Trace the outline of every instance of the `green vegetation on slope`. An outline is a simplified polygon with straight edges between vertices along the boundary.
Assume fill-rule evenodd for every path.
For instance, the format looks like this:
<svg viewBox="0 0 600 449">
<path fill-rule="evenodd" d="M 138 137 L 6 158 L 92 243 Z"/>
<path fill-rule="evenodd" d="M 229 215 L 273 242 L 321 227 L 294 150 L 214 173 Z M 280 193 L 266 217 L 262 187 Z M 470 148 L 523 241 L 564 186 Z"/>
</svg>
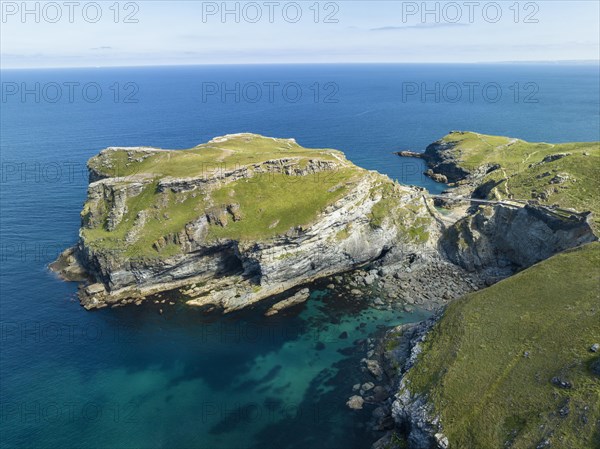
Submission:
<svg viewBox="0 0 600 449">
<path fill-rule="evenodd" d="M 218 139 L 190 150 L 145 152 L 120 149 L 106 151 L 88 161 L 91 169 L 104 176 L 121 178 L 116 184 L 124 186 L 141 179 L 147 180 L 140 194 L 127 197 L 123 217 L 113 230 L 107 225 L 113 201 L 110 197 L 102 200 L 88 199 L 82 213 L 83 221 L 82 236 L 87 245 L 98 250 L 110 251 L 128 257 L 163 258 L 181 252 L 178 237 L 188 224 L 207 214 L 212 214 L 207 235 L 208 240 L 222 239 L 247 240 L 266 239 L 286 232 L 294 227 L 310 225 L 325 208 L 342 197 L 364 176 L 371 176 L 368 172 L 348 162 L 338 150 L 306 149 L 287 139 L 274 139 L 251 134 L 240 134 Z M 169 177 L 189 178 L 198 177 L 211 178 L 213 173 L 225 172 L 270 160 L 292 158 L 302 170 L 311 161 L 335 162 L 337 168 L 300 176 L 275 173 L 255 173 L 252 177 L 230 182 L 221 182 L 207 188 L 180 191 L 176 193 L 168 188 L 161 192 L 158 188 L 159 181 Z M 97 217 L 94 223 L 90 218 L 94 213 Z M 229 210 L 235 207 L 235 215 Z"/>
<path fill-rule="evenodd" d="M 104 225 L 91 228 L 83 228 L 82 233 L 87 245 L 99 249 L 107 249 L 117 252 L 122 251 L 123 255 L 129 257 L 153 257 L 158 254 L 153 245 L 159 238 L 183 230 L 186 224 L 197 218 L 203 213 L 205 204 L 203 197 L 195 193 L 177 194 L 170 191 L 161 194 L 157 194 L 157 181 L 146 185 L 139 195 L 128 199 L 126 212 L 121 221 L 114 230 L 108 231 Z M 142 227 L 137 233 L 135 241 L 129 244 L 126 242 L 127 234 L 134 228 L 138 214 L 145 213 L 145 219 Z M 160 252 L 163 258 L 180 252 L 178 247 L 172 245 Z"/>
<path fill-rule="evenodd" d="M 191 177 L 208 174 L 212 171 L 230 169 L 272 159 L 291 157 L 307 160 L 317 158 L 322 160 L 335 161 L 345 160 L 343 153 L 339 151 L 330 149 L 305 149 L 290 139 L 276 139 L 253 134 L 228 135 L 226 139 L 215 139 L 208 143 L 199 145 L 191 149 L 171 151 L 156 151 L 144 156 L 140 155 L 129 156 L 126 148 L 107 151 L 93 158 L 88 162 L 88 166 L 98 172 L 108 177 L 118 176 L 123 177 L 144 173 L 156 174 L 162 177 L 170 176 L 177 177 Z"/>
<path fill-rule="evenodd" d="M 357 176 L 354 169 L 344 169 L 327 174 L 320 173 L 297 177 L 291 177 L 286 175 L 274 174 L 257 176 L 251 179 L 244 179 L 225 186 L 215 191 L 212 196 L 215 205 L 223 210 L 230 203 L 240 204 L 240 208 L 244 217 L 238 221 L 230 221 L 225 227 L 213 226 L 210 231 L 210 237 L 251 241 L 251 240 L 267 238 L 275 234 L 281 234 L 296 226 L 310 224 L 325 207 L 347 193 L 348 187 Z"/>
<path fill-rule="evenodd" d="M 429 214 L 423 214 L 423 209 L 419 198 L 415 198 L 410 202 L 405 201 L 401 203 L 398 199 L 399 193 L 399 185 L 390 180 L 388 182 L 384 182 L 372 191 L 372 196 L 381 195 L 381 199 L 373 206 L 369 218 L 371 227 L 382 227 L 385 221 L 390 220 L 398 230 L 397 237 L 399 241 L 404 241 L 416 243 L 423 243 L 427 241 L 429 237 L 429 233 L 427 231 L 432 219 Z"/>
<path fill-rule="evenodd" d="M 600 446 L 600 354 L 589 351 L 593 343 L 600 343 L 600 243 L 594 243 L 559 254 L 489 288 L 472 294 L 450 305 L 425 342 L 419 361 L 408 375 L 412 391 L 428 395 L 443 425 L 452 448 L 533 448 L 548 438 L 555 448 L 586 449 Z M 562 388 L 552 383 L 553 377 L 572 383 L 572 388 Z"/>
<path fill-rule="evenodd" d="M 470 171 L 485 164 L 491 165 L 498 164 L 500 168 L 492 171 L 480 182 L 487 187 L 483 191 L 488 199 L 507 199 L 536 200 L 543 204 L 575 209 L 579 211 L 593 211 L 596 217 L 596 224 L 600 223 L 600 198 L 597 194 L 600 189 L 600 142 L 565 143 L 561 144 L 535 143 L 504 137 L 484 135 L 471 132 L 454 132 L 444 137 L 441 141 L 455 145 L 448 152 L 455 160 L 458 166 Z M 552 155 L 566 155 L 553 160 Z"/>
</svg>

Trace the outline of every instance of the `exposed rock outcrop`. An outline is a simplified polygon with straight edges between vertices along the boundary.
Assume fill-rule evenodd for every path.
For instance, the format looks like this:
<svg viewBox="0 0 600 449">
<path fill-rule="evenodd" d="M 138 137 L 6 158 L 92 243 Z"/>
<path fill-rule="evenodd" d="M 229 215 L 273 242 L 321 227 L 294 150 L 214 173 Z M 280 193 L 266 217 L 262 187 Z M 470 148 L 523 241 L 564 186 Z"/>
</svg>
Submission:
<svg viewBox="0 0 600 449">
<path fill-rule="evenodd" d="M 464 179 L 473 174 L 471 171 L 459 166 L 456 156 L 451 150 L 456 146 L 453 142 L 447 142 L 442 139 L 435 142 L 426 147 L 426 150 L 422 153 L 410 151 L 401 151 L 394 153 L 401 157 L 417 158 L 422 159 L 426 162 L 429 168 L 425 173 L 432 178 L 439 177 L 436 179 L 446 179 L 446 182 L 456 182 Z"/>
<path fill-rule="evenodd" d="M 441 240 L 442 246 L 450 260 L 470 271 L 490 270 L 509 275 L 514 271 L 528 267 L 561 251 L 597 240 L 592 228 L 590 214 L 579 214 L 563 215 L 543 207 L 527 205 L 523 207 L 499 204 L 492 207 L 488 206 L 480 208 L 473 214 L 464 218 L 446 230 L 445 234 Z"/>
<path fill-rule="evenodd" d="M 107 296 L 82 294 L 82 303 L 89 308 L 127 298 L 136 298 L 164 290 L 178 288 L 193 283 L 207 283 L 189 303 L 193 305 L 216 304 L 227 310 L 233 310 L 315 279 L 345 271 L 381 256 L 397 243 L 398 233 L 403 232 L 392 223 L 385 223 L 380 227 L 372 227 L 369 217 L 372 208 L 382 198 L 370 196 L 378 177 L 369 174 L 340 200 L 326 209 L 315 223 L 305 228 L 294 229 L 265 241 L 243 242 L 233 240 L 205 241 L 210 219 L 203 215 L 169 240 L 184 249 L 182 253 L 165 259 L 120 258 L 112 252 L 92 247 L 81 241 L 78 247 L 86 268 L 95 278 L 106 286 Z M 420 191 L 407 189 L 404 194 L 406 202 L 418 204 L 423 201 Z M 342 238 L 338 237 L 351 224 L 353 232 Z M 135 223 L 130 232 L 138 232 Z M 422 218 L 428 214 L 423 207 Z"/>
<path fill-rule="evenodd" d="M 271 316 L 276 314 L 283 310 L 300 304 L 306 301 L 310 297 L 310 292 L 308 288 L 304 288 L 290 297 L 278 302 L 269 308 L 265 314 L 265 316 Z"/>
<path fill-rule="evenodd" d="M 285 155 L 281 158 L 261 160 L 262 154 L 254 152 L 249 155 L 254 161 L 245 165 L 236 162 L 233 168 L 204 170 L 192 177 L 173 177 L 137 169 L 128 176 L 114 177 L 102 171 L 113 165 L 116 150 L 106 150 L 90 162 L 90 183 L 87 202 L 82 213 L 82 229 L 76 250 L 77 260 L 95 282 L 94 286 L 81 289 L 80 300 L 87 309 L 136 301 L 165 290 L 181 289 L 190 305 L 215 305 L 231 311 L 322 277 L 344 272 L 382 257 L 397 245 L 411 252 L 433 251 L 441 228 L 433 218 L 422 189 L 400 186 L 382 175 L 361 169 L 351 164 L 338 152 L 324 151 L 307 154 L 308 150 L 297 147 L 302 156 Z M 278 231 L 279 217 L 262 232 L 266 236 L 250 240 L 227 235 L 232 224 L 244 225 L 254 218 L 248 216 L 248 205 L 237 199 L 224 204 L 214 196 L 225 188 L 239 191 L 260 176 L 284 176 L 295 189 L 322 189 L 336 198 L 315 213 L 316 219 Z M 280 151 L 276 145 L 298 145 L 287 141 L 282 142 L 251 135 L 241 135 L 223 141 L 225 155 L 233 154 L 247 143 L 266 145 L 265 155 Z M 172 205 L 195 204 L 196 216 L 175 231 L 163 233 L 148 244 L 143 243 L 160 222 L 170 223 L 173 215 L 190 213 Z M 183 152 L 157 153 L 142 148 L 140 158 L 135 157 L 136 150 L 125 149 L 128 159 L 150 165 L 154 158 L 167 156 L 166 164 L 171 162 Z M 343 181 L 322 182 L 337 176 Z M 294 214 L 294 208 L 287 208 L 285 214 Z M 272 207 L 266 202 L 259 212 Z"/>
<path fill-rule="evenodd" d="M 388 348 L 381 353 L 391 387 L 396 393 L 386 401 L 385 408 L 396 424 L 396 429 L 401 429 L 409 448 L 426 449 L 442 447 L 438 443 L 444 439 L 440 420 L 435 415 L 432 407 L 424 395 L 412 393 L 405 375 L 415 364 L 421 352 L 422 343 L 439 317 L 439 313 L 423 322 L 406 324 L 387 331 L 380 344 L 380 348 Z M 380 441 L 388 441 L 393 431 L 385 435 Z M 397 447 L 393 444 L 388 447 Z M 376 442 L 374 448 L 378 446 Z"/>
</svg>

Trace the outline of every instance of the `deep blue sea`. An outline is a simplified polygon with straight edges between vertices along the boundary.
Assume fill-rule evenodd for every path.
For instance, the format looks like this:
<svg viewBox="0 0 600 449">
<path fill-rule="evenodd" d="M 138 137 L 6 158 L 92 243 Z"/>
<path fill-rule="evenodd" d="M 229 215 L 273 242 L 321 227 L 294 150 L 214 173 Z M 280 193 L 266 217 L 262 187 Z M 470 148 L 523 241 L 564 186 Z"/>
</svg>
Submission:
<svg viewBox="0 0 600 449">
<path fill-rule="evenodd" d="M 439 193 L 444 187 L 422 176 L 422 163 L 398 158 L 391 152 L 406 149 L 419 151 L 451 130 L 467 130 L 549 142 L 600 140 L 599 65 L 499 65 L 334 65 L 228 66 L 1 71 L 2 91 L 0 130 L 1 137 L 0 418 L 0 447 L 5 448 L 109 448 L 230 449 L 245 448 L 348 449 L 369 447 L 373 437 L 364 424 L 372 411 L 352 412 L 344 405 L 355 383 L 367 380 L 357 367 L 365 353 L 352 343 L 388 325 L 422 319 L 426 314 L 375 310 L 365 301 L 339 300 L 316 288 L 307 304 L 277 318 L 263 319 L 263 306 L 227 316 L 207 315 L 181 305 L 165 306 L 161 316 L 154 305 L 87 312 L 75 301 L 76 285 L 59 281 L 45 268 L 59 253 L 77 240 L 80 210 L 86 194 L 86 160 L 106 146 L 148 146 L 184 149 L 226 133 L 253 132 L 275 137 L 294 137 L 303 146 L 339 148 L 356 164 L 384 173 L 401 182 L 419 185 Z M 346 330 L 348 339 L 338 338 Z"/>
</svg>

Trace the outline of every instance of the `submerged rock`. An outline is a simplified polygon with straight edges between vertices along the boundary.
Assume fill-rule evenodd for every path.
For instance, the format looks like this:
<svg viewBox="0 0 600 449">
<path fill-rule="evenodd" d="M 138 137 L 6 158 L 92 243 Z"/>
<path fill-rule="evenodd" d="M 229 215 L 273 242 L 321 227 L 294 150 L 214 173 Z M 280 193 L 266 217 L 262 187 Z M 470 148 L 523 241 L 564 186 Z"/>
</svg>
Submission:
<svg viewBox="0 0 600 449">
<path fill-rule="evenodd" d="M 376 360 L 369 359 L 367 360 L 366 361 L 366 365 L 367 369 L 376 379 L 381 380 L 383 373 L 383 371 L 381 367 L 379 362 Z"/>
<path fill-rule="evenodd" d="M 364 383 L 361 388 L 362 391 L 365 392 L 369 391 L 375 387 L 375 384 L 371 382 L 366 382 L 368 383 Z"/>
<path fill-rule="evenodd" d="M 351 397 L 350 397 L 346 404 L 350 409 L 354 410 L 358 410 L 362 409 L 364 404 L 364 400 L 361 396 L 355 395 Z"/>
</svg>

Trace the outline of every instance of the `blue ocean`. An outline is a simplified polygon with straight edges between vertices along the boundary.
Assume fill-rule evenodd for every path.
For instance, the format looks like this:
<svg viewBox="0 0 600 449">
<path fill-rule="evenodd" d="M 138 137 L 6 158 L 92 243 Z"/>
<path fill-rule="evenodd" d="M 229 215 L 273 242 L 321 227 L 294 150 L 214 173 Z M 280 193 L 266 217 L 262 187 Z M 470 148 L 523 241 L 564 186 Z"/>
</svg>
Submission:
<svg viewBox="0 0 600 449">
<path fill-rule="evenodd" d="M 47 270 L 47 264 L 77 240 L 81 207 L 87 192 L 86 160 L 107 146 L 151 146 L 174 149 L 188 148 L 227 133 L 250 132 L 276 137 L 294 137 L 302 146 L 341 149 L 354 163 L 437 193 L 446 188 L 422 176 L 422 162 L 398 158 L 392 152 L 407 149 L 419 151 L 451 130 L 467 130 L 545 142 L 600 141 L 599 69 L 597 64 L 500 64 L 496 65 L 306 65 L 218 66 L 33 70 L 3 70 L 0 130 L 1 157 L 0 394 L 0 447 L 5 448 L 37 448 L 300 449 L 367 448 L 377 437 L 366 424 L 372 410 L 351 411 L 345 405 L 354 384 L 367 380 L 358 367 L 365 354 L 361 341 L 382 332 L 384 327 L 423 319 L 427 312 L 371 309 L 369 301 L 334 298 L 316 285 L 307 304 L 266 321 L 263 305 L 226 316 L 207 314 L 180 304 L 165 307 L 162 315 L 153 304 L 87 312 L 77 303 L 75 284 L 62 282 Z"/>
</svg>

